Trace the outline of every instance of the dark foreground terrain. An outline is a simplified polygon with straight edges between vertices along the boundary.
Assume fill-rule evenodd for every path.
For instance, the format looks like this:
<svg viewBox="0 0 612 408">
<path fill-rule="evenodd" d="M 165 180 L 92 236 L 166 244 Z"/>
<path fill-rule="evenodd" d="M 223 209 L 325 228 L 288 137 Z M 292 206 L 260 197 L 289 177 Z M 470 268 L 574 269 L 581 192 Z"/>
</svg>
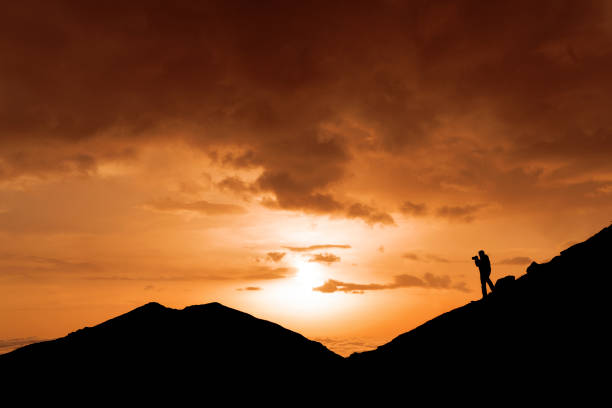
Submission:
<svg viewBox="0 0 612 408">
<path fill-rule="evenodd" d="M 229 388 L 236 391 L 254 388 L 268 390 L 293 388 L 313 391 L 310 396 L 323 391 L 336 393 L 336 399 L 353 399 L 360 394 L 395 394 L 445 390 L 450 386 L 467 386 L 475 392 L 495 386 L 502 395 L 507 388 L 557 389 L 556 395 L 583 384 L 597 389 L 599 380 L 605 380 L 608 367 L 607 302 L 608 276 L 611 272 L 612 225 L 584 242 L 570 247 L 546 264 L 531 263 L 525 275 L 499 279 L 494 294 L 446 313 L 402 335 L 372 351 L 356 353 L 345 359 L 317 343 L 278 325 L 216 303 L 188 307 L 182 310 L 170 309 L 156 303 L 150 303 L 94 327 L 81 329 L 63 338 L 29 345 L 0 356 L 0 372 L 4 381 L 100 385 L 107 388 L 112 384 L 146 384 L 149 388 L 194 385 L 202 392 L 213 393 Z"/>
</svg>

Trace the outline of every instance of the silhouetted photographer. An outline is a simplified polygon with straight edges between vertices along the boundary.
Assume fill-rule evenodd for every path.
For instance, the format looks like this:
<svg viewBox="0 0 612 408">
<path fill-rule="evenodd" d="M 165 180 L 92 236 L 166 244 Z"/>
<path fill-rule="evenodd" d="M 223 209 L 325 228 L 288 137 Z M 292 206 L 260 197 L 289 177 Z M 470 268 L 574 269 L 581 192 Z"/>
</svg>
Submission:
<svg viewBox="0 0 612 408">
<path fill-rule="evenodd" d="M 481 286 L 482 286 L 483 299 L 487 296 L 487 292 L 486 285 L 488 283 L 492 292 L 495 288 L 490 278 L 491 270 L 491 265 L 490 260 L 487 254 L 482 250 L 479 251 L 479 256 L 472 257 L 476 265 L 479 269 L 480 273 Z"/>
</svg>

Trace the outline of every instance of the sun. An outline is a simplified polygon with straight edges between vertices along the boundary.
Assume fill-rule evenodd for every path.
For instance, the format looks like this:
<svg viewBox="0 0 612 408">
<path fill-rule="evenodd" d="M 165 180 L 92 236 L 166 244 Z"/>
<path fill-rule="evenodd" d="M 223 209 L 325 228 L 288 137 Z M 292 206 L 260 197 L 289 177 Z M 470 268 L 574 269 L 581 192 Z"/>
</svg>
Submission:
<svg viewBox="0 0 612 408">
<path fill-rule="evenodd" d="M 298 319 L 303 325 L 320 325 L 322 321 L 327 321 L 330 325 L 334 315 L 355 306 L 355 300 L 361 300 L 356 297 L 350 299 L 344 293 L 340 294 L 323 293 L 312 289 L 322 286 L 331 275 L 331 270 L 325 265 L 314 262 L 308 262 L 308 257 L 302 254 L 291 254 L 287 260 L 287 265 L 292 267 L 295 271 L 294 275 L 285 279 L 271 281 L 258 299 L 258 303 L 279 319 Z"/>
<path fill-rule="evenodd" d="M 314 262 L 310 262 L 303 260 L 298 260 L 295 265 L 297 272 L 294 278 L 297 284 L 305 289 L 311 291 L 314 287 L 322 285 L 324 281 L 324 277 L 320 265 Z"/>
<path fill-rule="evenodd" d="M 323 285 L 326 276 L 324 268 L 319 264 L 295 257 L 290 264 L 295 268 L 296 272 L 294 276 L 276 284 L 267 292 L 271 295 L 266 296 L 266 301 L 278 308 L 280 304 L 284 313 L 290 313 L 295 315 L 308 316 L 318 316 L 325 311 L 329 311 L 336 298 L 313 290 L 313 288 Z"/>
</svg>

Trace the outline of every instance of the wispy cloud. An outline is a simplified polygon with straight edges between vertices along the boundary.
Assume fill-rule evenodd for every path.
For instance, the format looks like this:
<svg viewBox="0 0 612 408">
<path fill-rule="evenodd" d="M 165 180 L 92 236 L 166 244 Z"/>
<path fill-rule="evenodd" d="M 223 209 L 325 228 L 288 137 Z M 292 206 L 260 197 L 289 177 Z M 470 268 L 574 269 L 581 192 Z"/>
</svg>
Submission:
<svg viewBox="0 0 612 408">
<path fill-rule="evenodd" d="M 423 203 L 414 203 L 410 201 L 405 201 L 400 208 L 400 210 L 403 214 L 417 217 L 419 216 L 423 216 L 427 214 L 427 206 Z"/>
<path fill-rule="evenodd" d="M 207 215 L 236 214 L 242 214 L 247 212 L 243 207 L 234 204 L 216 203 L 212 203 L 204 200 L 192 202 L 181 202 L 171 199 L 165 199 L 146 204 L 145 208 L 166 212 L 182 212 L 187 211 Z"/>
<path fill-rule="evenodd" d="M 36 337 L 24 337 L 22 338 L 0 339 L 0 353 L 7 353 L 17 348 L 30 344 L 37 342 L 44 341 Z"/>
<path fill-rule="evenodd" d="M 324 244 L 322 245 L 313 245 L 305 247 L 299 247 L 283 246 L 283 248 L 287 249 L 293 252 L 306 252 L 318 250 L 323 249 L 337 248 L 344 249 L 348 249 L 352 247 L 350 245 L 338 244 Z"/>
<path fill-rule="evenodd" d="M 308 262 L 315 262 L 319 263 L 330 264 L 336 262 L 340 262 L 340 257 L 330 253 L 322 253 L 320 254 L 315 254 L 309 258 Z"/>
<path fill-rule="evenodd" d="M 339 291 L 347 293 L 355 293 L 360 294 L 366 291 L 405 288 L 413 287 L 433 289 L 453 289 L 463 291 L 468 291 L 464 282 L 453 283 L 448 275 L 438 276 L 427 272 L 422 278 L 411 275 L 405 274 L 395 276 L 393 282 L 385 284 L 375 284 L 377 283 L 363 284 L 345 282 L 329 279 L 321 286 L 313 288 L 313 290 L 325 293 L 333 293 Z"/>
<path fill-rule="evenodd" d="M 7 276 L 18 276 L 34 278 L 38 276 L 51 274 L 73 276 L 81 275 L 84 273 L 90 273 L 99 272 L 104 269 L 100 264 L 74 259 L 67 258 L 63 259 L 43 256 L 8 253 L 0 253 L 0 274 Z"/>
<path fill-rule="evenodd" d="M 442 206 L 436 210 L 436 215 L 439 217 L 448 219 L 454 221 L 460 221 L 469 223 L 473 221 L 477 212 L 485 206 L 483 205 L 464 205 L 462 206 Z"/>
<path fill-rule="evenodd" d="M 415 261 L 426 262 L 449 263 L 451 261 L 443 257 L 434 254 L 428 253 L 423 253 L 407 252 L 401 255 L 403 258 Z"/>
<path fill-rule="evenodd" d="M 498 264 L 513 265 L 524 265 L 529 264 L 533 261 L 532 260 L 531 258 L 522 256 L 518 256 L 518 257 L 509 258 L 501 260 L 502 261 L 497 262 Z"/>
<path fill-rule="evenodd" d="M 266 256 L 267 259 L 272 261 L 273 262 L 277 262 L 281 261 L 286 254 L 287 253 L 281 252 L 268 252 Z"/>
<path fill-rule="evenodd" d="M 181 273 L 158 275 L 145 275 L 141 276 L 129 275 L 92 275 L 84 276 L 83 279 L 93 281 L 139 281 L 152 282 L 159 281 L 163 282 L 198 281 L 233 281 L 242 280 L 247 281 L 268 280 L 288 278 L 295 275 L 296 269 L 292 267 L 279 267 L 257 266 L 258 267 L 247 268 L 243 270 L 229 270 L 226 274 L 216 273 Z"/>
<path fill-rule="evenodd" d="M 289 277 L 295 275 L 297 269 L 290 267 L 283 267 L 273 268 L 261 267 L 255 269 L 252 273 L 246 274 L 241 276 L 241 279 L 250 280 L 261 280 L 280 279 Z"/>
</svg>

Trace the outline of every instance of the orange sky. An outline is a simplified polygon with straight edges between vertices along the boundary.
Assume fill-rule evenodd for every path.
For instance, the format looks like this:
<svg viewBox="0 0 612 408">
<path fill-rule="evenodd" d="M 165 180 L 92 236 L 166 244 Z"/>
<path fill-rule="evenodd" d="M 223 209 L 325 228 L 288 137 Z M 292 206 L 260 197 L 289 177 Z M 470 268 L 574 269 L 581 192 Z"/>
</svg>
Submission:
<svg viewBox="0 0 612 408">
<path fill-rule="evenodd" d="M 433 317 L 481 296 L 478 273 L 470 258 L 484 248 L 493 261 L 493 278 L 522 274 L 530 260 L 544 261 L 609 224 L 612 205 L 612 8 L 608 2 L 521 1 L 503 4 L 475 1 L 388 1 L 374 2 L 180 2 L 154 6 L 149 2 L 15 2 L 4 6 L 0 24 L 0 352 L 24 338 L 52 338 L 97 323 L 153 300 L 173 308 L 215 301 L 281 324 L 344 354 L 379 345 Z"/>
</svg>

